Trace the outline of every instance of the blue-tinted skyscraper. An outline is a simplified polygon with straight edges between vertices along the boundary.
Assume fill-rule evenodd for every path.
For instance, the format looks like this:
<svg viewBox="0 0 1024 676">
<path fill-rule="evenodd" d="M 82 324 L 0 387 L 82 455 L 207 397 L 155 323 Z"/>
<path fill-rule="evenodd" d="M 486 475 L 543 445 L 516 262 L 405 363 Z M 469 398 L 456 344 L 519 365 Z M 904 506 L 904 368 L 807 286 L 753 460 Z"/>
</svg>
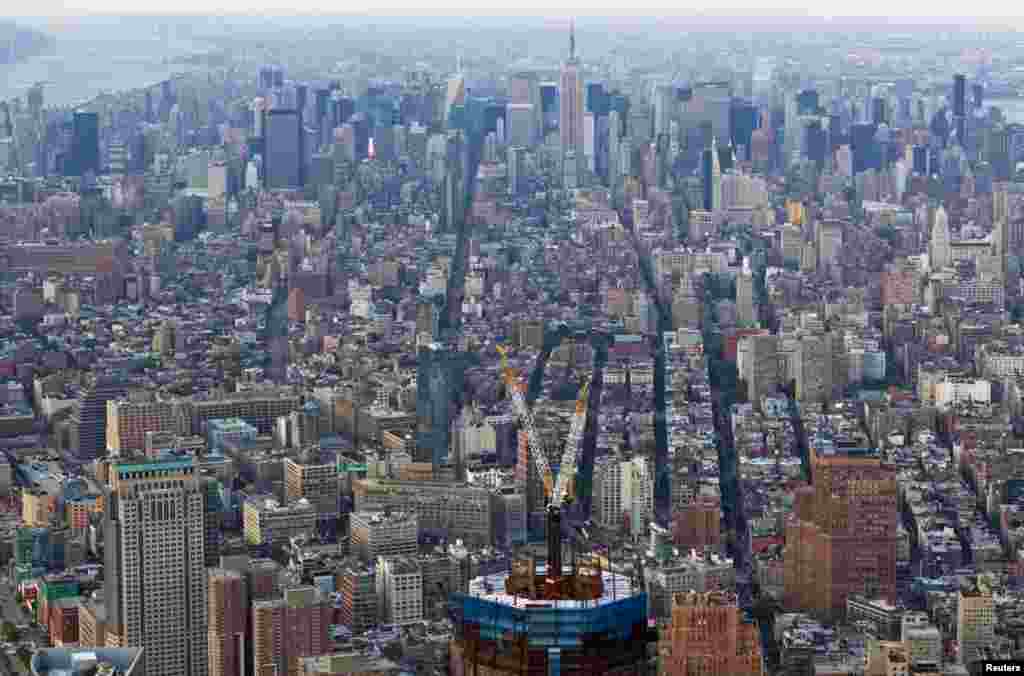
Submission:
<svg viewBox="0 0 1024 676">
<path fill-rule="evenodd" d="M 954 78 L 952 102 L 953 108 L 953 122 L 957 145 L 964 147 L 966 140 L 966 79 L 964 75 L 960 74 L 956 74 Z"/>
<path fill-rule="evenodd" d="M 265 132 L 264 179 L 266 189 L 294 189 L 302 187 L 302 129 L 301 116 L 298 110 L 276 109 L 267 112 Z"/>
<path fill-rule="evenodd" d="M 82 176 L 88 173 L 98 174 L 100 170 L 99 135 L 99 123 L 97 114 L 88 112 L 77 112 L 73 115 L 71 146 L 71 162 L 65 165 L 65 174 L 71 176 Z"/>
<path fill-rule="evenodd" d="M 438 343 L 419 348 L 417 370 L 417 405 L 416 460 L 432 463 L 436 477 L 439 467 L 449 461 L 451 442 L 451 425 L 462 406 L 462 387 L 464 372 L 464 355 L 454 352 Z"/>
<path fill-rule="evenodd" d="M 753 132 L 757 125 L 758 119 L 757 108 L 751 102 L 738 99 L 734 99 L 731 108 L 731 122 L 730 124 L 732 137 L 731 141 L 733 146 L 744 148 L 742 159 L 749 159 L 750 145 Z"/>
<path fill-rule="evenodd" d="M 812 115 L 817 114 L 819 106 L 819 95 L 817 90 L 804 90 L 798 93 L 797 98 L 797 115 Z"/>
<path fill-rule="evenodd" d="M 881 162 L 878 146 L 875 139 L 876 129 L 874 124 L 858 123 L 851 126 L 851 149 L 853 157 L 853 170 L 855 174 L 870 169 L 881 169 Z"/>
<path fill-rule="evenodd" d="M 369 154 L 370 124 L 368 116 L 364 113 L 357 113 L 348 120 L 353 128 L 355 140 L 355 155 L 357 162 L 367 158 Z"/>
<path fill-rule="evenodd" d="M 541 105 L 544 133 L 546 134 L 558 127 L 558 88 L 557 83 L 551 82 L 544 82 L 540 84 Z"/>
</svg>

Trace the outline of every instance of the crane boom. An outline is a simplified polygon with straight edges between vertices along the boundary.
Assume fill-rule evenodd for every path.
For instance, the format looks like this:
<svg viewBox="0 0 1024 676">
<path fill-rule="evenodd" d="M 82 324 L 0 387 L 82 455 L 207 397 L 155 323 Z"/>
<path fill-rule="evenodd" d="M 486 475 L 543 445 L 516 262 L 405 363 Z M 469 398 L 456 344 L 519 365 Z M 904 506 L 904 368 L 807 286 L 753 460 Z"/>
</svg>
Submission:
<svg viewBox="0 0 1024 676">
<path fill-rule="evenodd" d="M 553 492 L 553 480 L 549 462 L 536 434 L 532 412 L 526 404 L 524 394 L 524 386 L 519 380 L 516 371 L 508 365 L 507 349 L 498 344 L 497 348 L 501 356 L 503 377 L 512 400 L 514 413 L 527 435 L 529 454 L 539 473 L 543 483 L 546 497 L 550 500 Z"/>
<path fill-rule="evenodd" d="M 587 413 L 587 402 L 589 394 L 589 382 L 584 382 L 577 400 L 575 412 L 572 418 L 568 435 L 566 439 L 558 475 L 551 501 L 554 505 L 558 506 L 567 499 L 569 486 L 576 473 L 577 450 L 585 428 Z"/>
</svg>

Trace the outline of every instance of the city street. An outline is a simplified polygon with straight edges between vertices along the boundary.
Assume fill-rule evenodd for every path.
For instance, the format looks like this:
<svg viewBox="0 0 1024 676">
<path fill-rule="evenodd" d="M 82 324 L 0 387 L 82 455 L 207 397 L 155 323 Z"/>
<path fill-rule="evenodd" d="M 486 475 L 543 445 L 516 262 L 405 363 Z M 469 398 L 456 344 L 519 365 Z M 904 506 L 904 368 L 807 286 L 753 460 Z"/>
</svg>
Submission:
<svg viewBox="0 0 1024 676">
<path fill-rule="evenodd" d="M 2 612 L 2 621 L 11 622 L 18 626 L 31 625 L 31 620 L 29 613 L 16 603 L 15 598 L 16 589 L 10 584 L 7 579 L 3 577 L 0 581 L 0 612 Z M 12 676 L 29 673 L 22 669 L 16 658 L 9 656 L 4 652 L 0 658 L 0 676 Z M 19 641 L 34 641 L 37 646 L 46 646 L 46 634 L 40 629 L 34 626 L 19 630 Z"/>
</svg>

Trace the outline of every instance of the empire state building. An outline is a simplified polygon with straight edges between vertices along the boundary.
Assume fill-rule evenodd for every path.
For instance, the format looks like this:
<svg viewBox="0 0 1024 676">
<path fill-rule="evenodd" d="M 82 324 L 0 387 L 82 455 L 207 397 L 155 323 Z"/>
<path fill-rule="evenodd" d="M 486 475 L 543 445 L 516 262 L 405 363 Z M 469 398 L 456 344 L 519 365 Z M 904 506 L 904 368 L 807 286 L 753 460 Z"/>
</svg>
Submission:
<svg viewBox="0 0 1024 676">
<path fill-rule="evenodd" d="M 564 158 L 571 151 L 578 157 L 582 156 L 583 146 L 583 130 L 584 108 L 583 88 L 579 70 L 579 62 L 575 53 L 575 36 L 574 25 L 570 26 L 570 51 L 569 58 L 564 65 L 560 76 L 559 105 L 560 119 L 559 124 L 561 151 Z"/>
</svg>

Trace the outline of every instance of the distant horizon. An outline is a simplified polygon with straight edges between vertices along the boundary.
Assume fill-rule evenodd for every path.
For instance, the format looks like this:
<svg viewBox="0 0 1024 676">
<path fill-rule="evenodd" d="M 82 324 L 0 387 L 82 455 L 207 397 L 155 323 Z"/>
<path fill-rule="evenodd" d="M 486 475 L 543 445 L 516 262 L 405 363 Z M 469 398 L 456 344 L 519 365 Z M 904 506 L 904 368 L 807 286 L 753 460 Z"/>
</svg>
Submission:
<svg viewBox="0 0 1024 676">
<path fill-rule="evenodd" d="M 1007 16 L 979 11 L 969 17 L 936 15 L 932 13 L 894 15 L 870 10 L 876 6 L 870 3 L 859 13 L 850 13 L 848 4 L 837 7 L 835 12 L 825 12 L 818 6 L 814 9 L 789 8 L 765 9 L 718 7 L 711 9 L 694 8 L 689 10 L 648 8 L 627 12 L 614 12 L 604 9 L 564 7 L 556 12 L 522 7 L 519 11 L 481 12 L 479 6 L 440 8 L 429 14 L 422 14 L 422 9 L 411 10 L 368 8 L 326 12 L 314 6 L 303 7 L 302 2 L 291 8 L 272 7 L 231 10 L 214 14 L 198 11 L 192 0 L 177 3 L 181 11 L 139 11 L 136 6 L 126 7 L 117 5 L 118 0 L 99 0 L 88 7 L 76 7 L 63 3 L 52 10 L 45 9 L 52 0 L 41 0 L 29 6 L 33 11 L 22 14 L 8 14 L 5 19 L 31 24 L 82 20 L 137 19 L 163 19 L 175 21 L 197 19 L 256 24 L 280 20 L 291 21 L 306 19 L 366 19 L 403 22 L 434 22 L 514 19 L 550 23 L 575 17 L 584 24 L 621 21 L 644 24 L 673 25 L 680 21 L 694 22 L 699 26 L 726 20 L 745 30 L 763 27 L 763 20 L 771 21 L 773 26 L 793 21 L 818 25 L 911 28 L 917 26 L 991 30 L 995 32 L 1016 32 L 1015 26 L 1024 23 L 1021 16 Z M 751 21 L 737 24 L 742 18 Z"/>
</svg>

